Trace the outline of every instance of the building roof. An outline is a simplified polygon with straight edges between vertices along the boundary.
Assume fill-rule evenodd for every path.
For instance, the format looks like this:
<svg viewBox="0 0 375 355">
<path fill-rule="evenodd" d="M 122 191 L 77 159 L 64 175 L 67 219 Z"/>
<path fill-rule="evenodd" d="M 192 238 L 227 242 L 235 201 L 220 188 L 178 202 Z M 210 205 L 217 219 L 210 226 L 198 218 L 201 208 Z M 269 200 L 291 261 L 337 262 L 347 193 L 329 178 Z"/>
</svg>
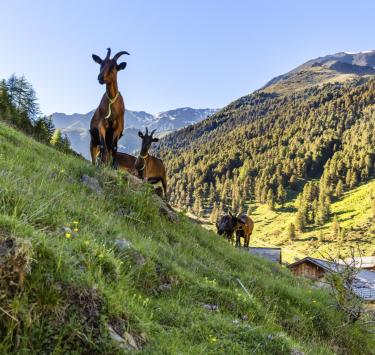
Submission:
<svg viewBox="0 0 375 355">
<path fill-rule="evenodd" d="M 250 247 L 249 250 L 250 253 L 260 256 L 269 260 L 277 263 L 281 263 L 281 248 L 276 248 L 256 247 Z"/>
<path fill-rule="evenodd" d="M 358 268 L 371 268 L 375 267 L 375 256 L 360 256 L 362 257 L 358 257 L 354 258 L 354 266 Z M 347 259 L 344 261 L 349 262 L 351 261 L 351 259 Z"/>
<path fill-rule="evenodd" d="M 367 270 L 361 270 L 356 274 L 356 279 L 353 284 L 353 292 L 358 296 L 367 301 L 375 301 L 375 272 Z M 314 264 L 329 272 L 338 272 L 344 268 L 344 265 L 342 265 L 327 261 L 310 257 L 306 257 L 289 265 L 288 264 L 288 268 L 292 268 L 301 264 L 305 262 L 309 262 Z"/>
</svg>

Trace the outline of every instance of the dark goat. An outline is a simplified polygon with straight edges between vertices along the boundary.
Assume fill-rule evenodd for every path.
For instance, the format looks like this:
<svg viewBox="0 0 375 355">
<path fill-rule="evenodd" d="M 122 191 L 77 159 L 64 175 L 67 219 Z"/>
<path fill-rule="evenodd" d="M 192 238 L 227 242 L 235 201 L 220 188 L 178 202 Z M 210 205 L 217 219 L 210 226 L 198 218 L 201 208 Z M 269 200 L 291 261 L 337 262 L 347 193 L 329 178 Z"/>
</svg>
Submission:
<svg viewBox="0 0 375 355">
<path fill-rule="evenodd" d="M 236 247 L 240 247 L 240 239 L 242 236 L 245 240 L 244 243 L 244 247 L 248 247 L 249 245 L 250 236 L 252 233 L 254 226 L 254 224 L 250 217 L 249 218 L 246 214 L 242 214 L 237 217 L 233 216 L 231 212 L 228 213 L 230 214 L 222 216 L 216 224 L 218 234 L 224 236 L 232 245 L 234 242 L 234 233 L 236 233 Z"/>
<path fill-rule="evenodd" d="M 137 175 L 137 171 L 135 167 L 136 159 L 138 159 L 134 156 L 126 153 L 118 152 L 117 151 L 116 156 L 116 157 L 119 169 L 125 171 L 126 171 L 134 175 Z"/>
<path fill-rule="evenodd" d="M 140 130 L 138 133 L 139 136 L 142 140 L 142 144 L 140 153 L 136 161 L 135 166 L 138 172 L 138 177 L 147 181 L 147 182 L 154 183 L 161 181 L 163 188 L 165 199 L 168 200 L 167 191 L 167 187 L 166 170 L 164 164 L 162 160 L 155 157 L 149 155 L 148 152 L 153 142 L 158 142 L 160 139 L 152 137 L 155 131 L 154 129 L 150 134 L 148 134 L 148 127 L 144 135 Z"/>
<path fill-rule="evenodd" d="M 116 156 L 118 140 L 121 138 L 124 128 L 124 119 L 125 107 L 123 99 L 118 89 L 117 80 L 117 72 L 124 69 L 128 63 L 124 62 L 117 64 L 117 61 L 120 56 L 129 53 L 125 51 L 118 52 L 111 60 L 110 58 L 111 51 L 108 47 L 107 56 L 103 61 L 99 56 L 92 54 L 93 60 L 100 65 L 100 72 L 98 76 L 98 80 L 100 84 L 106 84 L 106 92 L 103 96 L 100 103 L 91 120 L 90 127 L 91 140 L 90 145 L 91 158 L 94 165 L 98 163 L 97 159 L 100 155 L 100 162 L 106 163 L 110 154 L 113 159 L 112 163 L 113 167 L 117 167 Z"/>
</svg>

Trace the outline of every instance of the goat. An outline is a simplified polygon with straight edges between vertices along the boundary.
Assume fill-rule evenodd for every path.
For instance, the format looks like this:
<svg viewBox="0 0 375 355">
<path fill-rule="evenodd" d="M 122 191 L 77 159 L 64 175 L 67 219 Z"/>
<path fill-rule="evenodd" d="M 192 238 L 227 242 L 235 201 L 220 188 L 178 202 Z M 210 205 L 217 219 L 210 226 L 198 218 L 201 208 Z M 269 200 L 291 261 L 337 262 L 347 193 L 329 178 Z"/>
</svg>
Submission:
<svg viewBox="0 0 375 355">
<path fill-rule="evenodd" d="M 166 171 L 163 161 L 160 159 L 149 155 L 148 152 L 153 142 L 157 142 L 160 140 L 158 138 L 154 138 L 153 135 L 156 130 L 153 130 L 149 136 L 148 131 L 148 127 L 144 135 L 140 130 L 138 133 L 139 136 L 142 140 L 141 150 L 139 155 L 136 160 L 135 167 L 138 173 L 139 178 L 140 178 L 154 184 L 160 181 L 162 184 L 165 198 L 168 202 L 167 190 L 167 186 Z"/>
<path fill-rule="evenodd" d="M 254 226 L 252 219 L 245 214 L 240 214 L 238 217 L 234 216 L 229 211 L 229 215 L 225 215 L 220 218 L 219 222 L 216 222 L 217 231 L 219 235 L 223 235 L 227 240 L 233 244 L 233 236 L 236 232 L 236 242 L 235 246 L 240 248 L 240 239 L 242 236 L 245 240 L 244 243 L 244 247 L 248 248 L 250 239 Z"/>
<path fill-rule="evenodd" d="M 93 60 L 100 65 L 100 72 L 98 76 L 98 80 L 101 85 L 106 84 L 106 91 L 102 98 L 100 103 L 91 120 L 90 127 L 90 132 L 91 136 L 90 147 L 91 156 L 93 165 L 100 163 L 107 163 L 109 154 L 113 157 L 112 166 L 117 168 L 116 151 L 117 153 L 117 144 L 123 133 L 124 127 L 124 123 L 125 105 L 121 94 L 118 89 L 117 80 L 117 72 L 126 68 L 127 63 L 123 62 L 117 65 L 117 61 L 120 56 L 125 54 L 130 55 L 125 51 L 119 52 L 110 60 L 111 49 L 108 47 L 106 56 L 104 60 L 94 54 L 92 56 Z"/>
<path fill-rule="evenodd" d="M 136 157 L 127 153 L 117 152 L 116 155 L 118 166 L 120 170 L 126 171 L 134 175 L 137 175 L 137 170 L 135 169 Z"/>
<path fill-rule="evenodd" d="M 249 248 L 250 237 L 253 231 L 254 227 L 254 223 L 252 219 L 244 213 L 243 213 L 236 217 L 237 221 L 236 236 L 236 247 L 240 247 L 241 246 L 240 239 L 242 236 L 244 239 L 244 248 Z"/>
</svg>

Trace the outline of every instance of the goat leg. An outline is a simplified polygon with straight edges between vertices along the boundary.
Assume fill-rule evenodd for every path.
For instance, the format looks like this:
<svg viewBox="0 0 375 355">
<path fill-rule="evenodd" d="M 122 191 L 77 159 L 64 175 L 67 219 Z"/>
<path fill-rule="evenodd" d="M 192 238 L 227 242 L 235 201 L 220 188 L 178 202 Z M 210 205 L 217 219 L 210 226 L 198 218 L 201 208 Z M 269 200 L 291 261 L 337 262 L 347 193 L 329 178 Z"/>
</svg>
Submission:
<svg viewBox="0 0 375 355">
<path fill-rule="evenodd" d="M 118 144 L 118 140 L 119 139 L 115 138 L 112 144 L 111 150 L 112 156 L 112 168 L 116 170 L 118 169 L 119 163 L 118 165 L 117 154 Z"/>
</svg>

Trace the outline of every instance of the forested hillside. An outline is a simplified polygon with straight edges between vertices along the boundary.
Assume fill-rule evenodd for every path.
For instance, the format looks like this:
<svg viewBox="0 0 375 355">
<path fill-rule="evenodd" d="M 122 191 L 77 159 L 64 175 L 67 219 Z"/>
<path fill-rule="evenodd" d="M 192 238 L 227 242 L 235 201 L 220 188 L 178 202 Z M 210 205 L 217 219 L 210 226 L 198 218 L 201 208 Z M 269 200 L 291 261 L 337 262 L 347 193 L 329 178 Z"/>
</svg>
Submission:
<svg viewBox="0 0 375 355">
<path fill-rule="evenodd" d="M 0 120 L 20 129 L 25 133 L 32 136 L 39 141 L 45 144 L 53 146 L 61 151 L 73 153 L 70 149 L 70 143 L 66 135 L 63 135 L 60 129 L 56 129 L 51 118 L 41 114 L 36 94 L 32 86 L 24 76 L 20 77 L 13 75 L 7 80 L 4 79 L 0 81 Z"/>
<path fill-rule="evenodd" d="M 177 132 L 163 139 L 160 148 L 160 153 L 166 162 L 169 171 L 172 203 L 181 208 L 192 207 L 193 212 L 198 215 L 209 212 L 212 205 L 215 215 L 228 208 L 235 211 L 246 210 L 251 202 L 267 203 L 271 210 L 281 206 L 303 188 L 306 181 L 311 181 L 301 200 L 301 230 L 307 224 L 323 224 L 330 215 L 330 202 L 344 192 L 373 177 L 375 157 L 375 79 L 363 78 L 345 83 L 328 84 L 288 94 L 267 93 L 260 91 L 236 100 L 221 111 L 200 123 Z"/>
</svg>

